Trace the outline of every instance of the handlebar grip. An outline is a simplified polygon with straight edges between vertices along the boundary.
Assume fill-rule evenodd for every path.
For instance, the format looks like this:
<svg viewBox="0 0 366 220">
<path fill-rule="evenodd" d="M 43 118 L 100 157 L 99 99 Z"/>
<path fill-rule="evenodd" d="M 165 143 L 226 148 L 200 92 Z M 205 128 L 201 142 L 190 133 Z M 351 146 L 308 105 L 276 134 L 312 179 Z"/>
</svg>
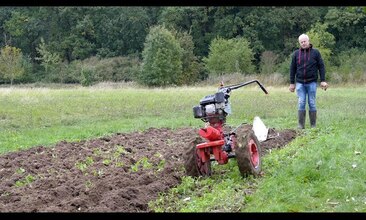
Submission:
<svg viewBox="0 0 366 220">
<path fill-rule="evenodd" d="M 266 95 L 267 93 L 268 95 L 268 91 L 263 87 L 265 86 L 261 85 L 258 81 L 258 83 L 260 87 Z"/>
</svg>

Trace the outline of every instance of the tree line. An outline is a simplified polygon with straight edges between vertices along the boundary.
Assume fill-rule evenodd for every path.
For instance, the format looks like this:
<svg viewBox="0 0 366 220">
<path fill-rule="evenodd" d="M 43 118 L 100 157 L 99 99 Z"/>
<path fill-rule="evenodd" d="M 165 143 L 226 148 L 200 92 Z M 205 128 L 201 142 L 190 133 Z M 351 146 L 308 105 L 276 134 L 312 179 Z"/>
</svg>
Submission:
<svg viewBox="0 0 366 220">
<path fill-rule="evenodd" d="M 341 80 L 351 76 L 356 79 L 364 77 L 366 70 L 364 62 L 366 45 L 366 7 L 239 7 L 227 6 L 213 7 L 101 7 L 0 7 L 0 31 L 3 35 L 0 39 L 0 83 L 26 83 L 43 82 L 76 83 L 87 85 L 102 81 L 137 81 L 148 86 L 188 85 L 214 75 L 237 72 L 244 74 L 269 74 L 273 73 L 288 74 L 290 54 L 298 47 L 297 37 L 304 32 L 308 34 L 314 47 L 320 50 L 333 80 Z"/>
</svg>

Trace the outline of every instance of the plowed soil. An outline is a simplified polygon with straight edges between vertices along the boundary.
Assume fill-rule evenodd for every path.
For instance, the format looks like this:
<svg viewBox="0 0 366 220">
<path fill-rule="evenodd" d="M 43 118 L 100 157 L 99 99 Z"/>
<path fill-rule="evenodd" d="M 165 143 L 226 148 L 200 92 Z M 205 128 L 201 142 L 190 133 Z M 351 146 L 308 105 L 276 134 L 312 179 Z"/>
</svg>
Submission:
<svg viewBox="0 0 366 220">
<path fill-rule="evenodd" d="M 157 198 L 159 192 L 164 192 L 179 184 L 182 176 L 186 175 L 183 166 L 184 162 L 182 156 L 186 148 L 186 144 L 198 135 L 198 129 L 188 128 L 182 128 L 175 130 L 164 128 L 151 128 L 143 132 L 125 133 L 117 133 L 111 136 L 75 142 L 61 141 L 52 147 L 38 146 L 26 150 L 0 155 L 0 212 L 151 212 L 148 207 L 148 202 Z M 285 130 L 277 131 L 270 127 L 267 141 L 261 142 L 262 150 L 262 156 L 272 149 L 283 147 L 297 136 L 296 130 Z"/>
</svg>

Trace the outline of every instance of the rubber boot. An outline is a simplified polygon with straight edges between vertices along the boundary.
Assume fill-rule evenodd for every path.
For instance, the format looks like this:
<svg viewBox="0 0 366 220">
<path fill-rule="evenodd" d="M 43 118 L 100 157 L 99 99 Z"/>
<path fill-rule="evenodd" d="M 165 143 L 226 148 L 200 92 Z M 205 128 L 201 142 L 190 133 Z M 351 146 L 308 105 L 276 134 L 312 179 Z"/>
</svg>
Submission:
<svg viewBox="0 0 366 220">
<path fill-rule="evenodd" d="M 304 110 L 298 110 L 298 128 L 300 129 L 304 129 L 305 127 L 305 121 L 306 111 Z"/>
<path fill-rule="evenodd" d="M 317 111 L 309 111 L 309 115 L 311 128 L 315 128 L 316 127 L 316 123 Z"/>
</svg>

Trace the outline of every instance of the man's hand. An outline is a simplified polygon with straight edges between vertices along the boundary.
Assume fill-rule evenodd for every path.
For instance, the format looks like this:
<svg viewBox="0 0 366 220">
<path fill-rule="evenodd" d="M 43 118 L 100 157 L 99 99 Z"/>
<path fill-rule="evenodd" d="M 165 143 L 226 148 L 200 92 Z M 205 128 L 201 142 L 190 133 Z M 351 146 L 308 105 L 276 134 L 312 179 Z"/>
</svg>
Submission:
<svg viewBox="0 0 366 220">
<path fill-rule="evenodd" d="M 290 84 L 289 89 L 290 92 L 294 92 L 295 90 L 295 84 Z"/>
<path fill-rule="evenodd" d="M 327 90 L 328 86 L 328 85 L 325 81 L 320 83 L 320 87 L 325 91 Z"/>
</svg>

